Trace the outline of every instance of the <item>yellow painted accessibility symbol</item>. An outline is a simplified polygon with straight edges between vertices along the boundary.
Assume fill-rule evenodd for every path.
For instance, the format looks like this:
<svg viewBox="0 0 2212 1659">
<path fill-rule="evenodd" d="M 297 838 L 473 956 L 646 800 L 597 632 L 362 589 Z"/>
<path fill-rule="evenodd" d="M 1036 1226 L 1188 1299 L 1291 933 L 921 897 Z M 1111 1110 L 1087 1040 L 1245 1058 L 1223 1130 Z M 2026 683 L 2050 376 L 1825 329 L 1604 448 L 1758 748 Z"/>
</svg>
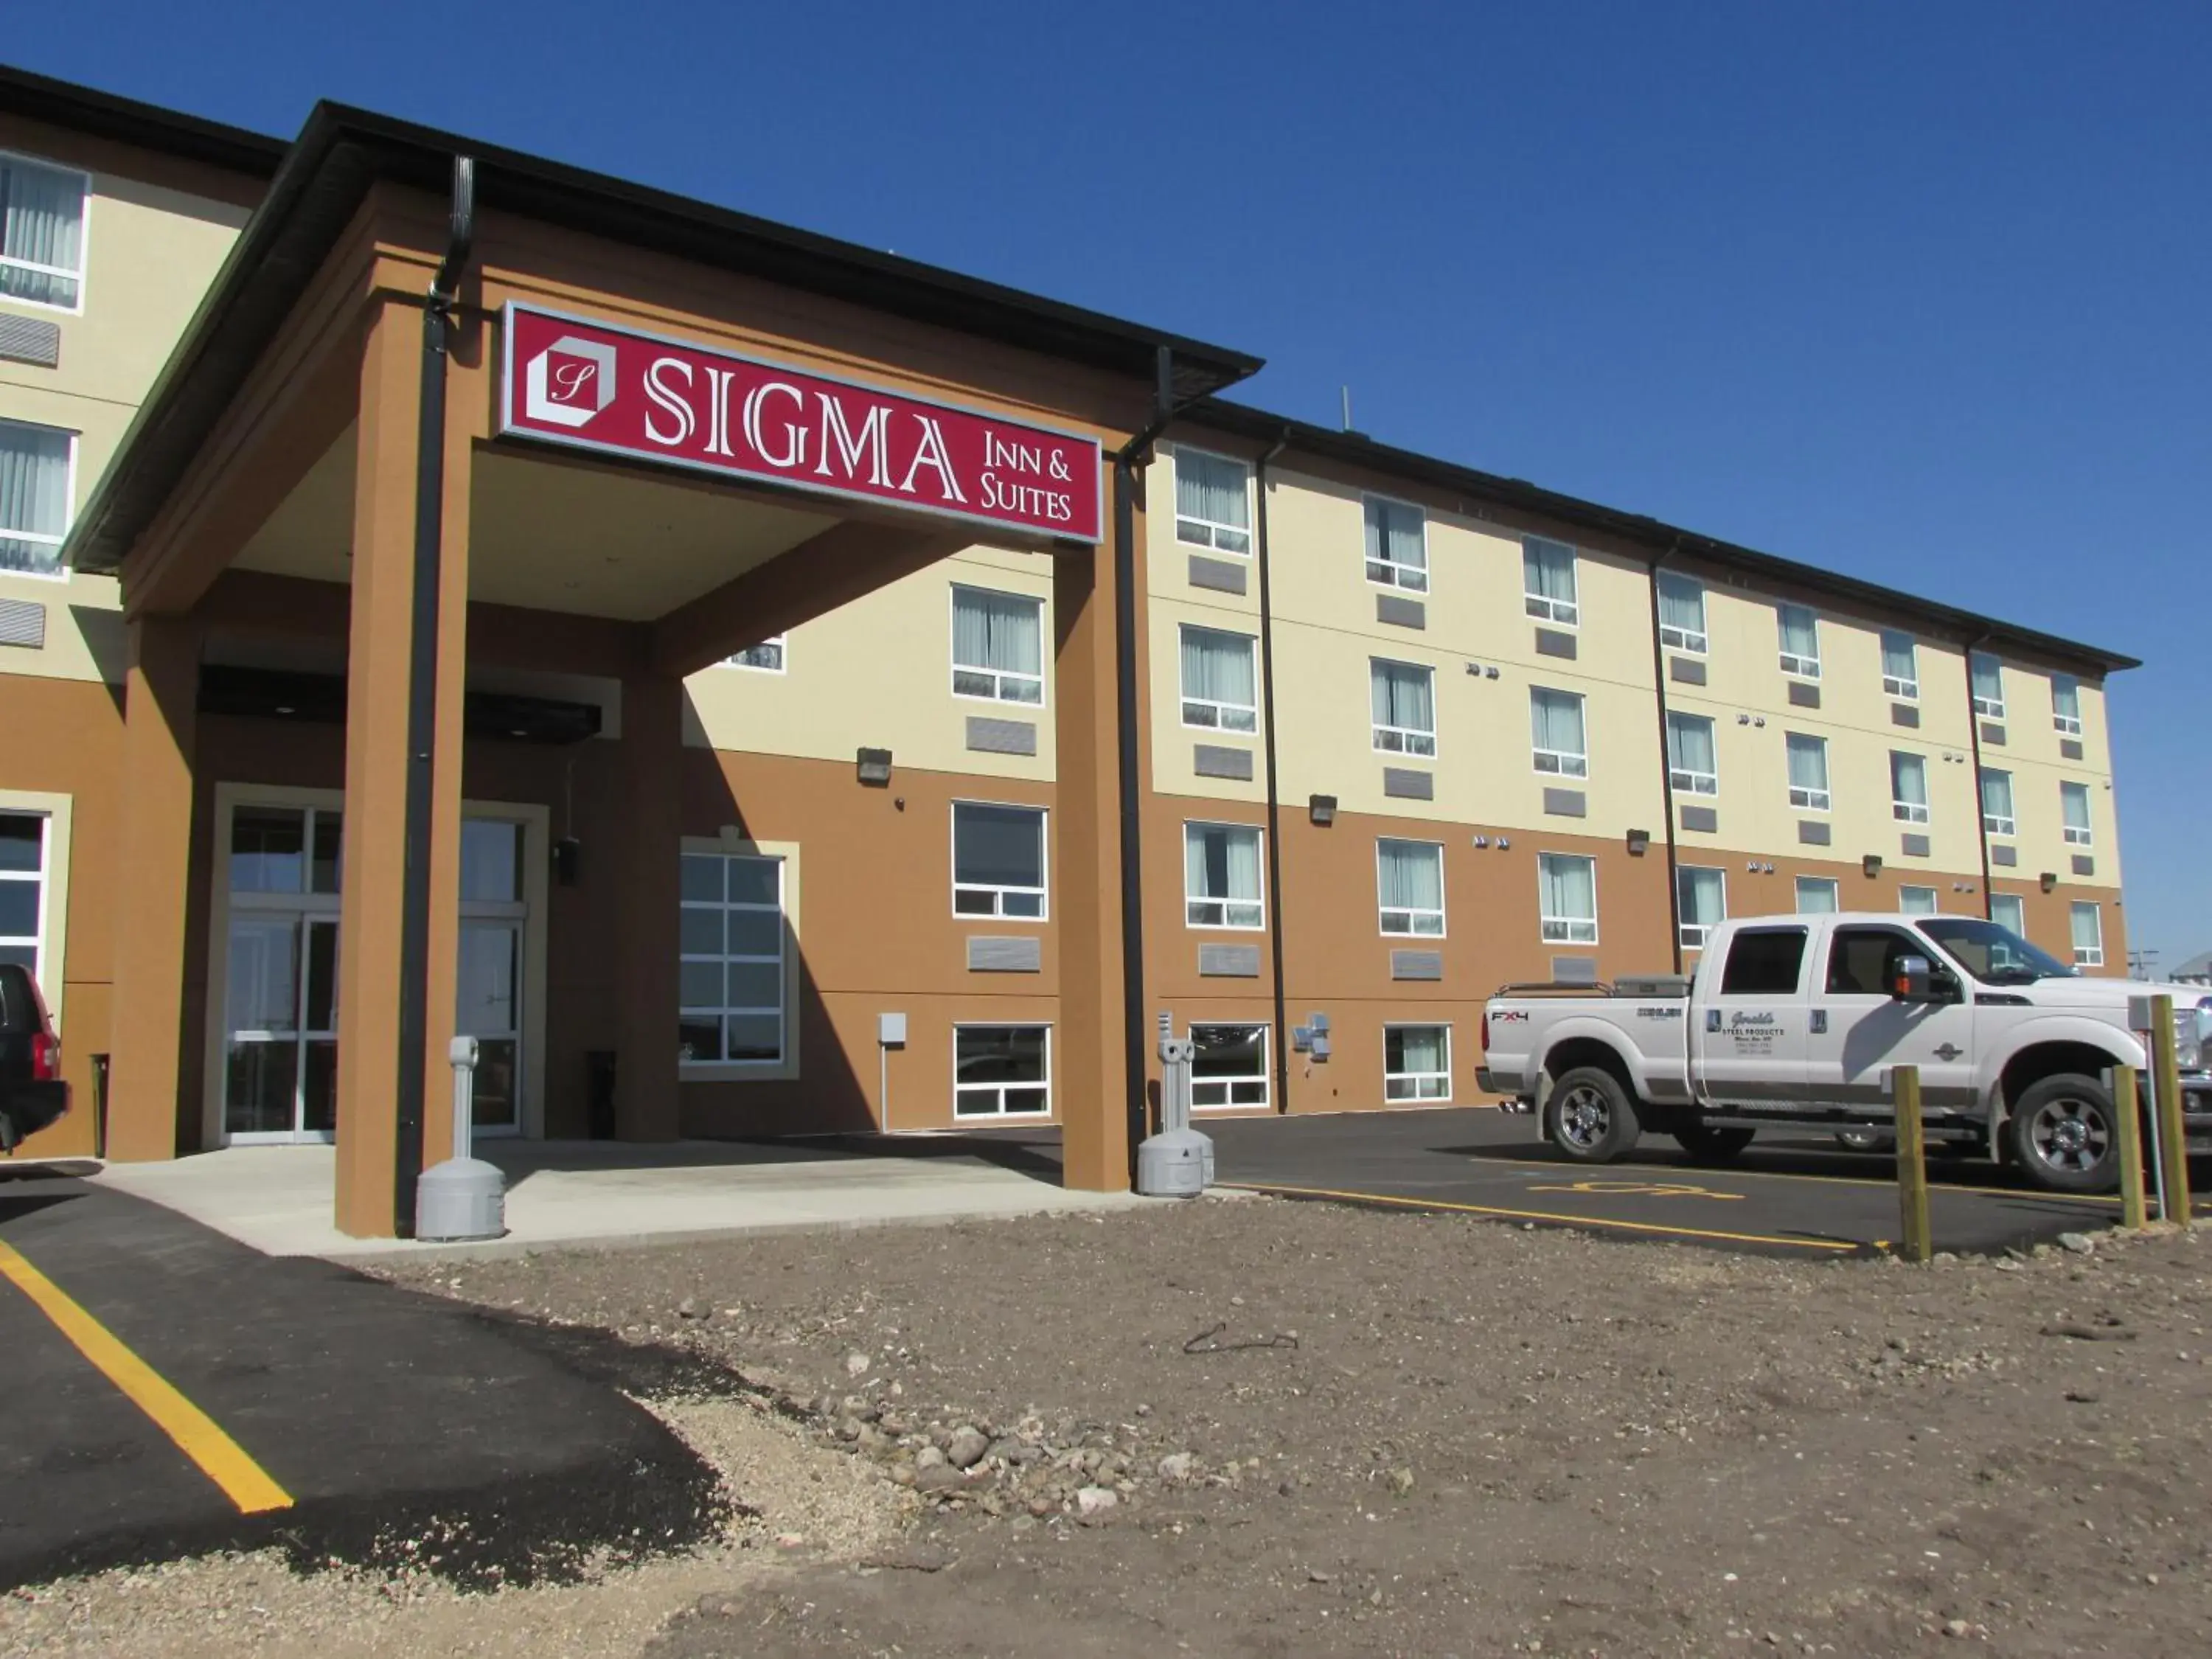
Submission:
<svg viewBox="0 0 2212 1659">
<path fill-rule="evenodd" d="M 1743 1194 L 1718 1192 L 1692 1184 L 1652 1182 L 1613 1181 L 1592 1179 L 1565 1185 L 1539 1185 L 1529 1188 L 1530 1192 L 1570 1193 L 1598 1195 L 1635 1195 L 1705 1199 L 1717 1200 L 1740 1200 Z"/>
</svg>

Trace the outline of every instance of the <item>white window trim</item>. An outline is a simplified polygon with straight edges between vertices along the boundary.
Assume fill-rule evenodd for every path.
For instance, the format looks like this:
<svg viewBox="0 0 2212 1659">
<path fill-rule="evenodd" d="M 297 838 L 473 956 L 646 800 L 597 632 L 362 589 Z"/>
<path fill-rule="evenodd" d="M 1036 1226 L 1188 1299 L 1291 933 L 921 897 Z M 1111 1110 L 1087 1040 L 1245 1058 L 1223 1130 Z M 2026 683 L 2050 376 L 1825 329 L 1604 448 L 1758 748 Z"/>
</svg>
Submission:
<svg viewBox="0 0 2212 1659">
<path fill-rule="evenodd" d="M 1970 699 L 1976 717 L 2002 721 L 2007 718 L 2007 701 L 2004 690 L 2004 672 L 2002 660 L 1984 653 L 1970 653 L 1967 665 Z M 1997 696 L 1985 699 L 1973 690 L 1974 677 L 1973 662 L 1976 655 L 1983 656 L 1995 664 L 1996 672 Z"/>
<path fill-rule="evenodd" d="M 1721 914 L 1713 922 L 1681 921 L 1678 923 L 1678 937 L 1681 948 L 1687 950 L 1704 950 L 1708 944 L 1712 930 L 1727 919 L 1728 908 L 1726 870 L 1724 866 L 1679 866 L 1677 871 L 1678 884 L 1681 875 L 1692 872 L 1717 874 L 1721 878 Z M 1679 910 L 1680 895 L 1678 890 L 1676 903 Z"/>
<path fill-rule="evenodd" d="M 797 842 L 757 842 L 742 836 L 733 826 L 726 826 L 718 838 L 684 837 L 681 852 L 777 860 L 782 866 L 781 905 L 784 927 L 781 1058 L 776 1061 L 679 1061 L 679 1083 L 726 1081 L 781 1081 L 799 1079 L 801 958 L 799 922 L 800 847 Z"/>
<path fill-rule="evenodd" d="M 11 425 L 35 430 L 63 433 L 69 440 L 65 489 L 69 510 L 62 535 L 0 528 L 0 535 L 10 539 L 53 546 L 58 554 L 73 526 L 77 506 L 77 479 L 82 434 L 76 429 L 0 416 L 0 426 Z M 1 577 L 67 584 L 71 572 L 58 562 L 52 570 L 0 569 Z"/>
<path fill-rule="evenodd" d="M 1599 941 L 1597 877 L 1597 860 L 1588 854 L 1540 852 L 1538 862 L 1540 913 L 1540 939 L 1546 944 L 1596 945 Z M 1575 859 L 1590 866 L 1592 911 L 1589 917 L 1553 916 L 1542 913 L 1546 884 L 1543 876 L 1544 860 L 1547 859 Z"/>
<path fill-rule="evenodd" d="M 1532 737 L 1532 769 L 1540 775 L 1586 779 L 1589 775 L 1589 726 L 1586 695 L 1546 686 L 1531 686 L 1531 708 L 1537 693 L 1572 698 L 1577 705 L 1583 745 L 1580 751 L 1553 750 L 1536 746 Z"/>
<path fill-rule="evenodd" d="M 1181 649 L 1184 633 L 1194 629 L 1224 638 L 1241 639 L 1245 642 L 1256 694 L 1259 680 L 1256 638 L 1237 630 L 1212 627 L 1206 624 L 1184 623 L 1177 626 L 1177 685 L 1182 726 L 1190 729 L 1247 736 L 1256 734 L 1258 726 L 1258 704 L 1245 705 L 1191 696 L 1182 685 Z M 1229 724 L 1220 717 L 1231 710 L 1249 717 L 1250 724 L 1240 726 Z M 1190 711 L 1194 708 L 1213 711 L 1215 721 L 1193 720 Z"/>
<path fill-rule="evenodd" d="M 1226 821 L 1186 820 L 1184 855 L 1186 897 L 1185 927 L 1200 931 L 1264 932 L 1266 928 L 1267 902 L 1265 897 L 1265 830 L 1257 826 Z M 1189 891 L 1188 839 L 1192 830 L 1218 830 L 1244 831 L 1255 836 L 1261 876 L 1262 896 L 1251 900 L 1217 898 Z M 1191 919 L 1194 908 L 1201 904 L 1218 906 L 1225 920 L 1219 921 L 1200 921 Z M 1226 921 L 1231 906 L 1248 906 L 1257 912 L 1260 919 L 1249 924 Z"/>
<path fill-rule="evenodd" d="M 1450 1104 L 1453 1093 L 1453 1033 L 1450 1021 L 1395 1021 L 1384 1023 L 1384 1102 L 1443 1106 Z M 1439 1030 L 1443 1034 L 1443 1072 L 1393 1073 L 1389 1069 L 1388 1033 L 1395 1030 Z M 1418 1091 L 1421 1079 L 1441 1080 L 1443 1091 L 1439 1095 L 1422 1095 Z M 1393 1094 L 1393 1082 L 1413 1083 L 1414 1092 Z"/>
<path fill-rule="evenodd" d="M 70 307 L 12 295 L 0 295 L 0 304 L 59 315 L 82 316 L 85 312 L 88 285 L 94 199 L 93 176 L 83 169 L 21 150 L 0 150 L 0 159 L 15 160 L 76 177 L 82 182 L 80 222 L 79 268 L 75 272 L 0 255 L 0 262 L 21 270 L 73 278 L 76 283 L 76 304 Z"/>
<path fill-rule="evenodd" d="M 1710 635 L 1706 585 L 1699 580 L 1676 573 L 1655 573 L 1654 581 L 1663 585 L 1663 577 L 1669 574 L 1697 589 L 1700 627 L 1692 634 L 1688 630 L 1662 622 L 1659 628 L 1659 636 L 1662 647 L 1690 655 L 1703 657 L 1709 654 Z"/>
<path fill-rule="evenodd" d="M 1435 849 L 1439 873 L 1439 897 L 1449 905 L 1444 878 L 1443 843 L 1395 836 L 1384 836 L 1376 838 L 1375 856 L 1378 930 L 1382 936 L 1390 938 L 1444 939 L 1447 928 L 1447 909 L 1443 905 L 1433 910 L 1409 906 L 1385 907 L 1381 901 L 1381 856 L 1383 842 Z M 1382 925 L 1385 914 L 1399 914 L 1407 917 L 1408 927 L 1401 931 Z M 1433 915 L 1437 924 L 1434 933 L 1415 932 L 1412 924 L 1418 919 Z"/>
<path fill-rule="evenodd" d="M 1934 886 L 1900 885 L 1899 891 L 1899 913 L 1904 915 L 1940 915 L 1940 896 L 1938 890 Z M 1905 896 L 1911 893 L 1927 894 L 1930 902 L 1929 908 L 1924 911 L 1908 910 L 1905 902 Z"/>
<path fill-rule="evenodd" d="M 2083 733 L 2083 725 L 2080 712 L 2080 680 L 2075 677 L 2054 675 L 2051 679 L 2052 714 L 2054 729 L 2062 735 L 2080 738 Z M 2062 684 L 2070 684 L 2073 689 L 2075 713 L 2070 715 L 2062 713 L 2058 705 L 2058 694 Z"/>
<path fill-rule="evenodd" d="M 65 793 L 0 789 L 0 811 L 46 819 L 40 876 L 40 931 L 34 940 L 38 984 L 58 1035 L 63 1030 L 67 969 L 66 949 L 74 796 Z"/>
<path fill-rule="evenodd" d="M 1014 1122 L 1049 1121 L 1054 1114 L 1053 1085 L 1053 1024 L 1048 1021 L 1000 1020 L 955 1021 L 950 1054 L 952 1089 L 951 1104 L 953 1122 Z M 1042 1030 L 1044 1033 L 1042 1078 L 1036 1084 L 963 1085 L 958 1079 L 959 1033 L 965 1030 Z M 1040 1110 L 962 1115 L 958 1107 L 963 1094 L 999 1093 L 1008 1088 L 1043 1088 L 1047 1104 Z"/>
<path fill-rule="evenodd" d="M 1000 707 L 1042 709 L 1047 706 L 1045 640 L 1048 637 L 1049 620 L 1043 598 L 1013 588 L 988 587 L 980 583 L 955 581 L 948 584 L 949 659 L 953 697 Z M 1038 606 L 1039 617 L 1039 672 L 1036 674 L 962 664 L 958 660 L 957 613 L 958 594 L 963 589 L 997 598 L 1026 600 Z M 992 676 L 995 690 L 989 695 L 960 690 L 957 677 L 963 673 Z M 1003 696 L 1004 688 L 1009 682 L 1034 683 L 1038 690 L 1034 702 Z"/>
<path fill-rule="evenodd" d="M 1260 1070 L 1255 1078 L 1250 1075 L 1201 1079 L 1193 1075 L 1193 1112 L 1256 1111 L 1272 1109 L 1272 1027 L 1266 1022 L 1235 1020 L 1194 1020 L 1189 1023 L 1194 1033 L 1199 1027 L 1255 1030 L 1261 1035 Z M 1225 1098 L 1219 1102 L 1200 1101 L 1198 1091 L 1219 1086 L 1226 1095 L 1236 1084 L 1249 1084 L 1255 1080 L 1261 1085 L 1260 1100 L 1239 1102 Z"/>
<path fill-rule="evenodd" d="M 1881 683 L 1885 695 L 1899 700 L 1917 702 L 1919 699 L 1919 687 L 1917 639 L 1907 637 L 1908 650 L 1911 658 L 1913 672 L 1909 679 L 1887 672 L 1887 650 L 1882 634 L 1877 634 L 1877 650 L 1881 653 L 1884 668 Z M 1902 633 L 1893 629 L 1883 630 L 1883 634 Z"/>
<path fill-rule="evenodd" d="M 735 654 L 724 658 L 720 665 L 752 672 L 781 675 L 788 672 L 790 655 L 789 636 L 787 633 L 779 633 L 756 642 L 749 650 L 772 644 L 778 647 L 778 660 L 774 667 L 739 660 Z"/>
<path fill-rule="evenodd" d="M 1984 780 L 1991 774 L 1990 769 L 1984 769 L 1976 780 L 1977 805 L 1980 811 L 1984 835 L 2014 839 L 2017 834 L 2017 798 L 2013 800 L 2014 812 L 2004 815 L 1993 815 L 1987 809 L 1982 787 Z M 2008 794 L 2012 793 L 2013 773 L 1999 770 L 1995 775 L 2008 778 Z"/>
<path fill-rule="evenodd" d="M 2106 964 L 2103 945 L 2101 906 L 2093 902 L 2076 901 L 2069 906 L 2069 946 L 2074 964 L 2084 967 L 2100 967 Z M 2096 945 L 2086 947 L 2073 944 L 2073 919 L 2085 908 L 2091 913 L 2096 923 Z"/>
<path fill-rule="evenodd" d="M 1996 911 L 1998 905 L 2002 903 L 2017 909 L 2021 926 L 2011 930 L 2022 938 L 2026 938 L 2027 919 L 2025 898 L 2020 895 L 1993 893 L 1990 896 L 1990 920 L 2000 926 L 2008 925 L 1996 921 Z"/>
<path fill-rule="evenodd" d="M 1802 737 L 1820 745 L 1822 771 L 1827 786 L 1819 789 L 1788 784 L 1788 796 L 1791 810 L 1823 814 L 1832 811 L 1832 777 L 1828 766 L 1827 739 L 1809 734 L 1785 732 L 1785 782 L 1786 779 L 1790 736 Z"/>
<path fill-rule="evenodd" d="M 1375 752 L 1426 759 L 1437 757 L 1437 738 L 1435 725 L 1437 707 L 1436 672 L 1433 665 L 1384 657 L 1370 657 L 1369 683 L 1371 744 Z M 1432 726 L 1427 729 L 1388 725 L 1372 720 L 1372 689 L 1374 669 L 1378 665 L 1424 672 L 1428 678 Z"/>
<path fill-rule="evenodd" d="M 1548 537 L 1525 535 L 1522 538 L 1524 583 L 1524 611 L 1528 617 L 1559 628 L 1579 629 L 1579 548 Z M 1557 600 L 1527 591 L 1527 556 L 1533 541 L 1547 546 L 1563 548 L 1567 551 L 1571 585 L 1575 597 L 1566 600 Z"/>
<path fill-rule="evenodd" d="M 965 923 L 990 921 L 1028 925 L 1040 924 L 1050 919 L 1049 809 L 1028 802 L 989 800 L 960 796 L 948 805 L 948 844 L 952 911 L 955 920 Z M 957 809 L 963 805 L 977 805 L 1036 813 L 1039 818 L 1040 861 L 1043 885 L 1040 888 L 990 886 L 981 884 L 961 884 L 957 878 Z M 1005 893 L 1037 894 L 1040 908 L 1036 916 L 1006 915 L 999 907 Z M 971 891 L 993 893 L 994 908 L 989 914 L 958 910 L 957 897 L 963 887 Z"/>
<path fill-rule="evenodd" d="M 1431 592 L 1429 550 L 1427 544 L 1428 513 L 1421 504 L 1366 491 L 1361 496 L 1363 566 L 1369 585 L 1397 592 L 1427 594 Z M 1412 511 L 1418 516 L 1420 526 L 1423 562 L 1418 569 L 1388 558 L 1386 548 L 1372 561 L 1366 556 L 1364 548 L 1364 521 L 1368 502 L 1378 501 Z M 1376 577 L 1370 567 L 1378 563 L 1391 574 L 1389 580 Z M 1417 582 L 1407 582 L 1398 573 L 1410 572 L 1419 578 Z"/>
<path fill-rule="evenodd" d="M 1782 671 L 1796 678 L 1818 681 L 1821 677 L 1821 660 L 1819 611 L 1809 606 L 1778 604 L 1777 607 L 1778 653 Z M 1809 657 L 1782 649 L 1779 644 L 1784 611 L 1802 611 L 1812 616 L 1814 652 Z"/>
<path fill-rule="evenodd" d="M 1930 804 L 1925 801 L 1917 803 L 1902 799 L 1896 793 L 1896 770 L 1893 759 L 1899 756 L 1920 760 L 1923 792 L 1928 789 L 1927 757 L 1907 751 L 1892 751 L 1891 779 L 1893 786 L 1893 813 L 1894 821 L 1921 825 L 1930 823 Z"/>
<path fill-rule="evenodd" d="M 1717 798 L 1717 771 L 1705 772 L 1674 766 L 1672 754 L 1673 723 L 1675 719 L 1703 720 L 1712 734 L 1716 769 L 1717 765 L 1717 721 L 1711 717 L 1680 711 L 1669 711 L 1667 730 L 1668 773 L 1670 787 L 1679 793 L 1711 798 Z"/>
<path fill-rule="evenodd" d="M 1175 526 L 1175 537 L 1181 545 L 1205 548 L 1208 552 L 1230 557 L 1249 559 L 1253 556 L 1255 505 L 1252 495 L 1255 469 L 1249 460 L 1198 447 L 1177 444 L 1170 455 L 1169 510 Z M 1241 526 L 1188 516 L 1180 510 L 1179 470 L 1182 457 L 1187 453 L 1237 467 L 1243 475 L 1248 523 Z M 1222 530 L 1244 537 L 1246 546 L 1242 550 L 1222 547 L 1211 537 Z M 1184 536 L 1181 527 L 1185 522 L 1202 526 L 1209 532 L 1209 539 L 1200 542 Z"/>
<path fill-rule="evenodd" d="M 1793 900 L 1797 901 L 1797 907 L 1802 912 L 1802 887 L 1808 883 L 1815 883 L 1826 885 L 1834 907 L 1828 914 L 1841 914 L 1840 884 L 1839 878 L 1799 876 L 1796 878 L 1793 885 Z"/>
<path fill-rule="evenodd" d="M 2064 843 L 2071 847 L 2089 848 L 2094 845 L 2094 805 L 2087 786 L 2061 784 L 2062 832 Z M 2063 822 L 2068 787 L 2078 787 L 2081 789 L 2085 807 L 2092 815 L 2092 822 L 2089 825 L 2077 826 Z"/>
</svg>

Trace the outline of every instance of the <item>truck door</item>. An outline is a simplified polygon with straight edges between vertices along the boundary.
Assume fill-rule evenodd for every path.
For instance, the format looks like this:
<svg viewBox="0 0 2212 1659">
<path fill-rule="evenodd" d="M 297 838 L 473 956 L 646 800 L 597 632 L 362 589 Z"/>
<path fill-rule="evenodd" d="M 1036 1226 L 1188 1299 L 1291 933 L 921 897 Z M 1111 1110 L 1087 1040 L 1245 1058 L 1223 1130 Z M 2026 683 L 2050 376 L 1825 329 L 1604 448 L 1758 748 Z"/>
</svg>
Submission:
<svg viewBox="0 0 2212 1659">
<path fill-rule="evenodd" d="M 1814 1102 L 1889 1115 L 1888 1069 L 1906 1063 L 1920 1067 L 1924 1105 L 1931 1111 L 1975 1104 L 1974 1007 L 1964 988 L 1923 940 L 1904 928 L 1871 923 L 1837 926 L 1831 934 L 1820 987 L 1813 1001 L 1808 1051 L 1808 1092 Z M 1948 999 L 1938 1003 L 1907 1004 L 1890 995 L 1899 960 L 1910 954 L 1929 958 L 1934 966 L 1933 982 Z"/>
<path fill-rule="evenodd" d="M 1695 1059 L 1697 1091 L 1703 1103 L 1747 1113 L 1790 1111 L 1801 1108 L 1804 1092 L 1808 1004 L 1807 958 L 1808 930 L 1803 924 L 1740 927 L 1732 936 L 1714 989 L 1694 1011 L 1691 1050 Z"/>
</svg>

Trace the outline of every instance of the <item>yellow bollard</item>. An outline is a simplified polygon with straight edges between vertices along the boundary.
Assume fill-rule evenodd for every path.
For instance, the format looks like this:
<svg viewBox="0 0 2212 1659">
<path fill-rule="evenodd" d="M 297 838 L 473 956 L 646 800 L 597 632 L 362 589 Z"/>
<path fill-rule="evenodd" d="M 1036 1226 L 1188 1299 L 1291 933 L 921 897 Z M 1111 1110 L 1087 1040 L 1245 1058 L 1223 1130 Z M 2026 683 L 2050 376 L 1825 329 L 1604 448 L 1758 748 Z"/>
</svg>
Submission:
<svg viewBox="0 0 2212 1659">
<path fill-rule="evenodd" d="M 2152 1061 L 2155 1078 L 2155 1119 L 2164 1181 L 2163 1206 L 2166 1220 L 2186 1227 L 2190 1221 L 2190 1191 L 2181 1089 L 2176 1046 L 2175 1010 L 2170 994 L 2153 998 Z"/>
<path fill-rule="evenodd" d="M 2143 1177 L 2143 1157 L 2136 1067 L 2123 1066 L 2115 1067 L 2108 1073 L 2114 1109 L 2120 1164 L 2120 1194 L 2123 1228 L 2141 1230 L 2147 1223 Z"/>
<path fill-rule="evenodd" d="M 1891 1088 L 1893 1104 L 1902 1238 L 1901 1254 L 1906 1261 L 1925 1264 L 1933 1254 L 1919 1073 L 1917 1066 L 1897 1066 L 1891 1069 Z"/>
</svg>

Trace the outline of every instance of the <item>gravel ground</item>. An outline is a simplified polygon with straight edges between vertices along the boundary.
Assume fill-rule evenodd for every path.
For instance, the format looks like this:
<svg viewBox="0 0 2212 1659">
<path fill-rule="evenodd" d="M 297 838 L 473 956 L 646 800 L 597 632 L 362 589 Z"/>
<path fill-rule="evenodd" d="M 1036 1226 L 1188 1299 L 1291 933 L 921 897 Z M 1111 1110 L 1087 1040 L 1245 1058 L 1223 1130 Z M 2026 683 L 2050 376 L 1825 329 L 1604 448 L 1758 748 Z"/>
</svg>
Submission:
<svg viewBox="0 0 2212 1659">
<path fill-rule="evenodd" d="M 1151 1212 L 530 1257 L 391 1273 L 404 1283 L 553 1324 L 588 1326 L 742 1373 L 737 1394 L 654 1403 L 748 1507 L 724 1546 L 566 1584 L 470 1595 L 435 1580 L 289 1575 L 273 1557 L 219 1559 L 46 1586 L 0 1607 L 0 1653 L 653 1655 L 653 1659 L 1040 1654 L 1076 1659 L 1167 1647 L 1201 1654 L 1892 1654 L 1971 1646 L 2013 1656 L 2212 1652 L 2211 1233 L 2081 1240 L 2082 1250 L 1931 1266 L 1769 1260 L 1443 1218 L 1254 1200 Z"/>
</svg>

